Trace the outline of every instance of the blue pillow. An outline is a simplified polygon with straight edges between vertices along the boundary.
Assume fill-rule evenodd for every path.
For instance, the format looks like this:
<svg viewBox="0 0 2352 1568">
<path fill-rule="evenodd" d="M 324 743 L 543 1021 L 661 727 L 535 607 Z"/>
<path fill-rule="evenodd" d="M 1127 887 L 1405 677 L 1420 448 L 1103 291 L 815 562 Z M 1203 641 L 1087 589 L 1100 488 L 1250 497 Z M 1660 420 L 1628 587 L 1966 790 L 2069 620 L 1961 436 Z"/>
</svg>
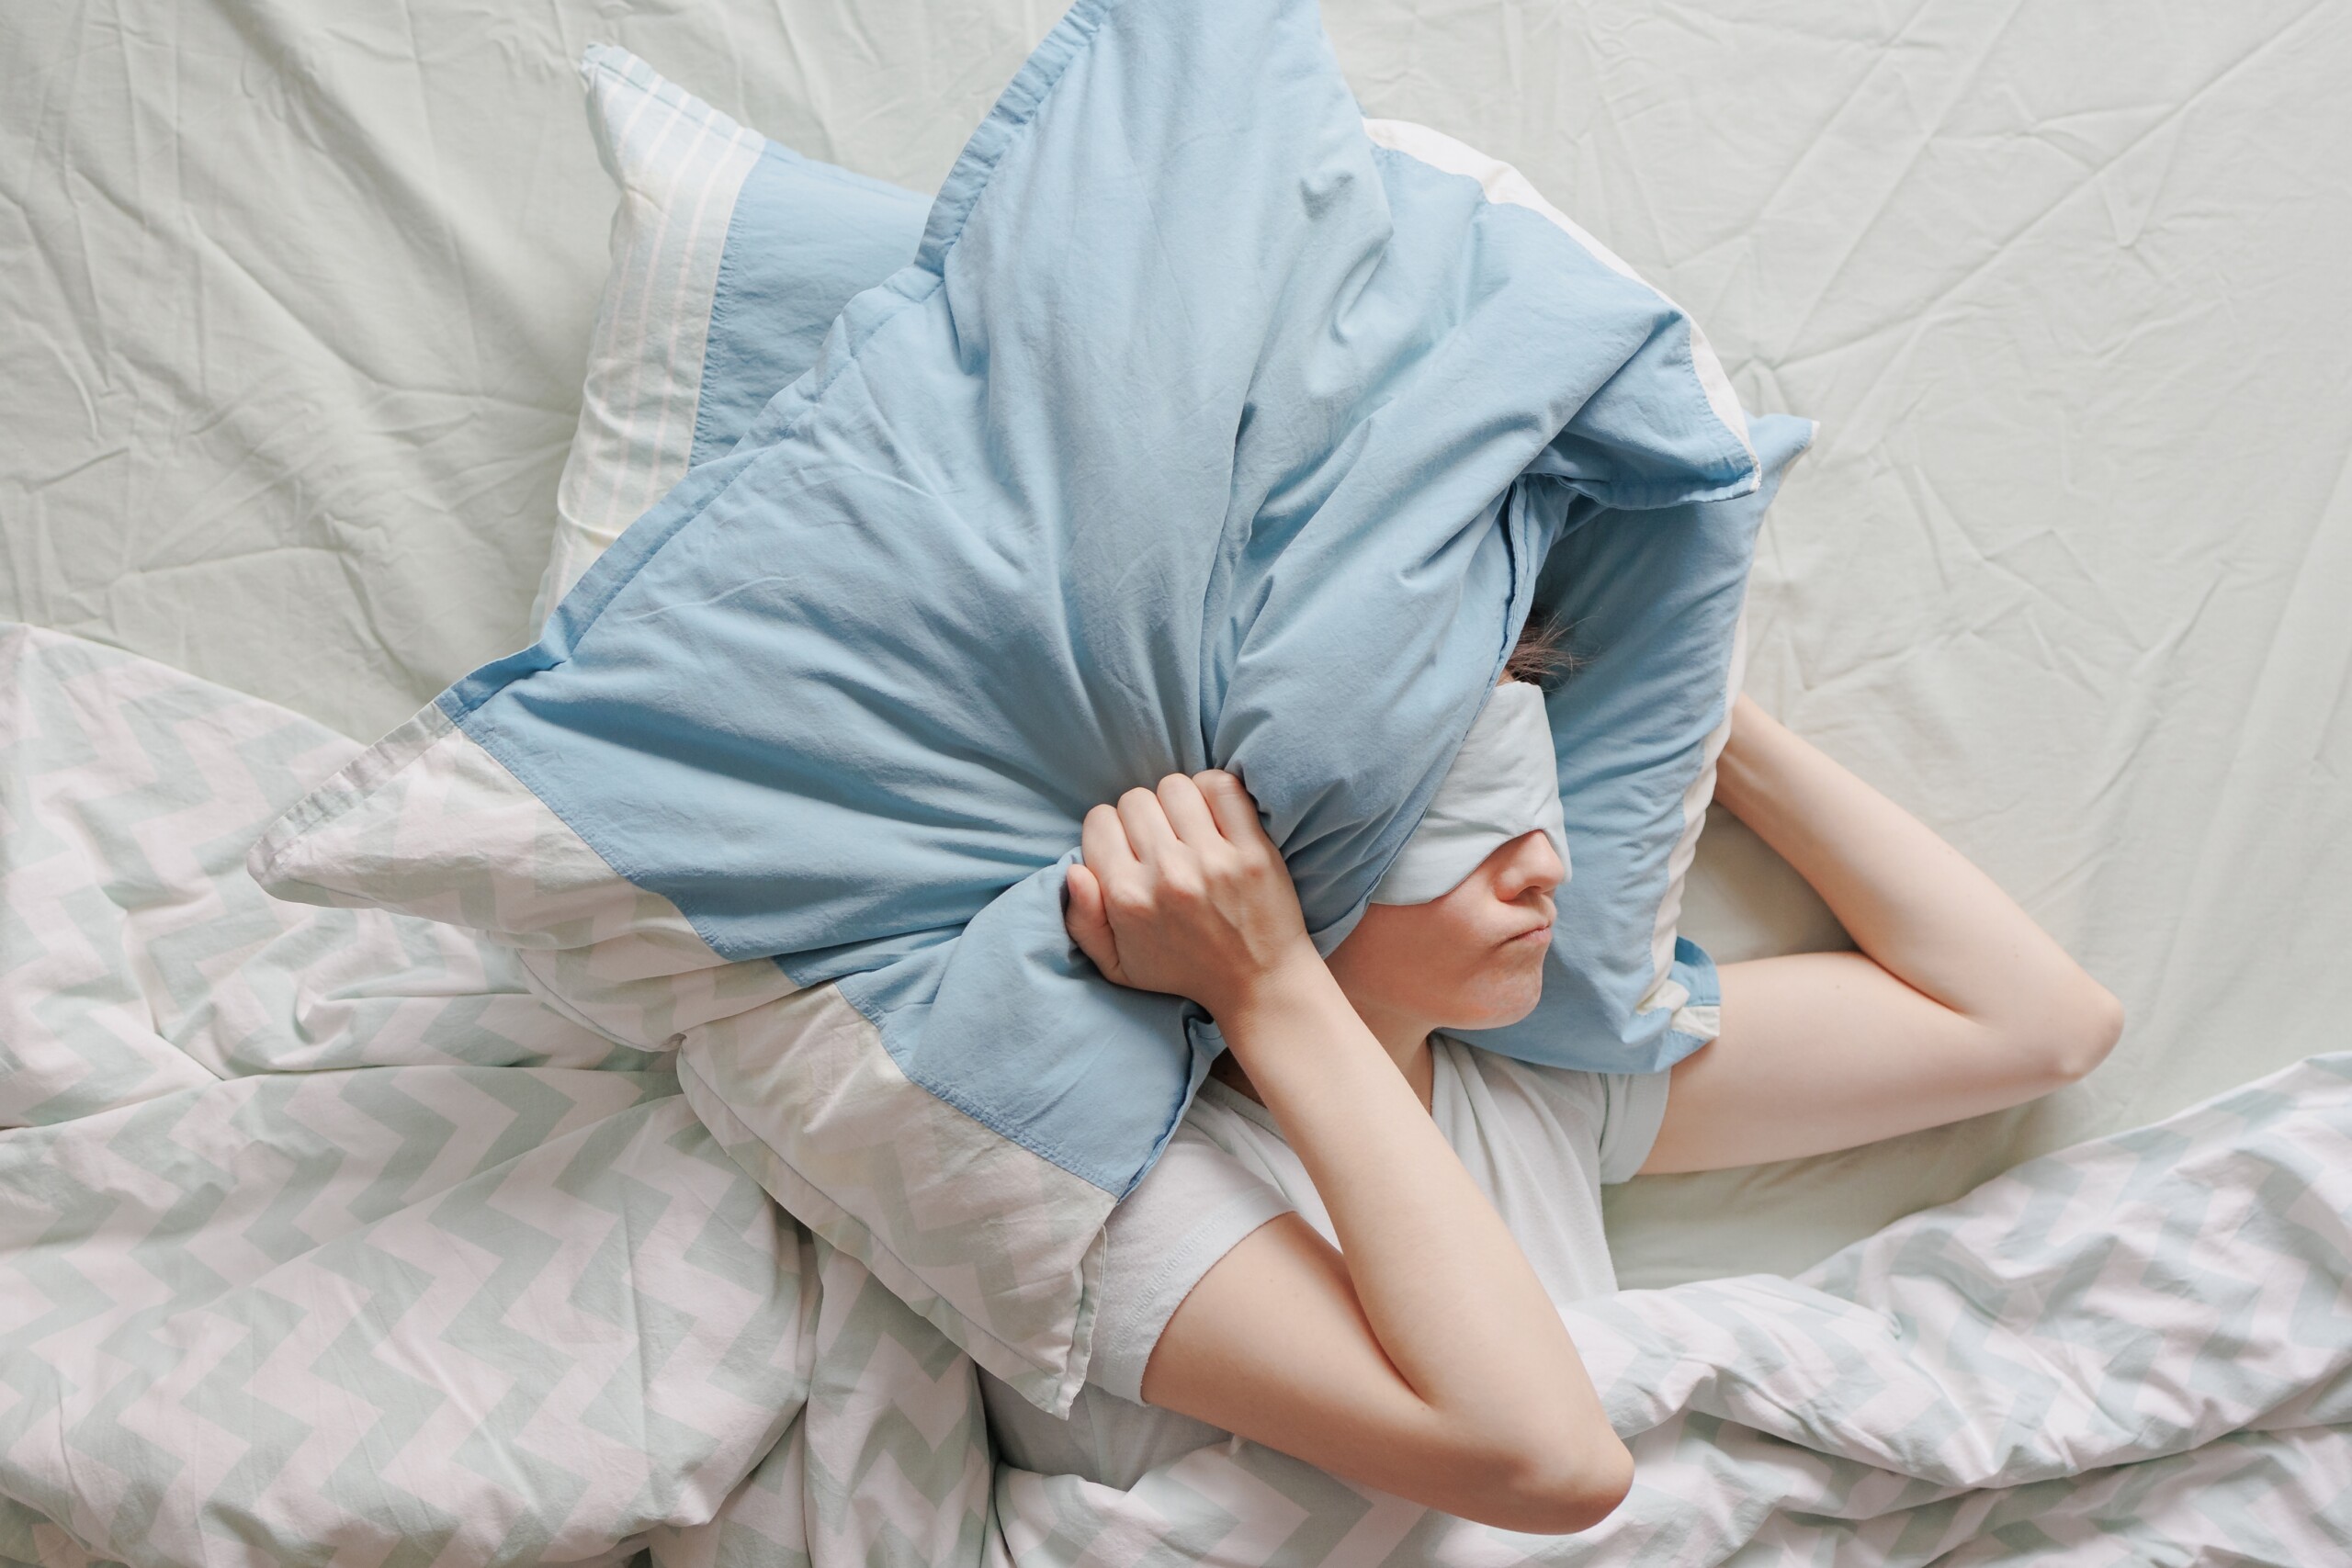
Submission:
<svg viewBox="0 0 2352 1568">
<path fill-rule="evenodd" d="M 690 464 L 698 464 L 729 450 L 769 400 L 814 364 L 827 332 L 852 298 L 913 260 L 931 203 L 922 196 L 801 155 L 770 141 L 743 182 L 729 222 L 708 313 L 707 337 Z"/>
<path fill-rule="evenodd" d="M 1560 897 L 1562 932 L 1547 969 L 1544 1005 L 1521 1025 L 1471 1035 L 1476 1042 L 1525 1056 L 1544 1039 L 1603 1029 L 1623 1048 L 1621 1065 L 1662 1068 L 1714 1034 L 1715 977 L 1704 953 L 1676 932 L 1682 883 L 1702 819 L 1736 682 L 1739 615 L 1755 529 L 1785 467 L 1809 434 L 1794 422 L 1773 429 L 1765 484 L 1748 496 L 1657 515 L 1645 528 L 1582 526 L 1553 550 L 1538 606 L 1575 630 L 1578 678 L 1549 697 L 1576 876 Z M 595 45 L 582 61 L 601 150 L 626 195 L 608 310 L 644 325 L 620 341 L 640 357 L 700 342 L 689 446 L 669 478 L 729 451 L 768 400 L 808 369 L 843 306 L 913 258 L 930 203 L 918 194 L 820 162 L 746 131 L 620 49 Z M 1489 196 L 1541 207 L 1544 199 L 1513 170 L 1420 126 L 1381 120 L 1367 127 L 1380 143 L 1477 180 Z M 686 254 L 718 246 L 707 288 L 673 287 L 667 321 L 632 305 Z M 757 142 L 729 203 L 710 198 L 708 163 Z M 605 545 L 567 538 L 549 606 Z M 662 376 L 634 367 L 630 386 L 660 385 Z M 650 436 L 622 450 L 650 452 Z M 1589 250 L 1609 254 L 1577 230 Z"/>
<path fill-rule="evenodd" d="M 914 259 L 849 299 L 806 373 L 740 417 L 798 358 L 820 289 L 786 279 L 701 330 L 690 420 L 673 397 L 656 423 L 695 464 L 561 600 L 537 646 L 472 674 L 293 810 L 254 848 L 254 874 L 285 897 L 382 905 L 471 925 L 513 946 L 548 996 L 627 1044 L 673 1050 L 694 1108 L 782 1202 L 1041 1406 L 1064 1407 L 1084 1375 L 1104 1218 L 1170 1134 L 1217 1043 L 1196 1008 L 1103 984 L 1061 931 L 1060 884 L 1086 807 L 1167 771 L 1233 766 L 1256 794 L 1326 949 L 1344 938 L 1439 781 L 1531 608 L 1554 599 L 1606 640 L 1557 699 L 1566 813 L 1639 843 L 1579 849 L 1579 879 L 1610 912 L 1555 938 L 1561 984 L 1544 1024 L 1493 1043 L 1533 1061 L 1619 1071 L 1663 1067 L 1707 1032 L 1704 959 L 1655 942 L 1724 705 L 1747 552 L 1768 484 L 1804 439 L 1801 422 L 1747 422 L 1690 320 L 1499 166 L 1360 118 L 1308 0 L 1080 0 L 1008 88 L 931 205 Z M 707 188 L 732 190 L 727 244 L 675 273 L 686 296 L 781 230 L 743 214 L 763 152 L 713 132 Z"/>
</svg>

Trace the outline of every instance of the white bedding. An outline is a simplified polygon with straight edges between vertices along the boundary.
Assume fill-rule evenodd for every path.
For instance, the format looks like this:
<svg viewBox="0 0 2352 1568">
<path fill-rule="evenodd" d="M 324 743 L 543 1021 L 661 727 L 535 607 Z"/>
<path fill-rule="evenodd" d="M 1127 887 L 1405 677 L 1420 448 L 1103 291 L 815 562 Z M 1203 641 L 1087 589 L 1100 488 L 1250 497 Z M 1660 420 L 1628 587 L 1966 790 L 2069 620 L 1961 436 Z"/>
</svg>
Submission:
<svg viewBox="0 0 2352 1568">
<path fill-rule="evenodd" d="M 2352 1530 L 2352 1052 L 2316 1057 L 2167 1120 L 2047 1156 L 1844 1250 L 1795 1281 L 1760 1275 L 1589 1299 L 1563 1314 L 1636 1469 L 1634 1491 L 1600 1528 L 1571 1538 L 1520 1536 L 1426 1513 L 1241 1440 L 1172 1456 L 1122 1490 L 991 1462 L 973 1363 L 877 1278 L 783 1216 L 660 1054 L 617 1048 L 521 990 L 512 953 L 414 916 L 272 902 L 242 872 L 243 843 L 353 745 L 300 716 L 119 651 L 21 626 L 0 631 L 0 1568 L 349 1563 L 937 1568 L 1225 1564 L 1231 1568 L 1868 1566 L 2233 1562 L 2290 1568 L 2343 1561 Z"/>
<path fill-rule="evenodd" d="M 1751 690 L 1984 863 L 2124 998 L 2132 1021 L 2118 1056 L 2082 1088 L 2026 1111 L 1832 1159 L 1621 1189 L 1611 1211 L 1621 1276 L 1633 1284 L 1812 1262 L 1841 1242 L 2044 1147 L 2147 1119 L 2307 1054 L 2343 1047 L 2352 915 L 2352 446 L 2342 257 L 2352 249 L 2352 13 L 2337 6 L 2079 4 L 1626 4 L 1539 11 L 1510 0 L 1351 0 L 1329 19 L 1368 112 L 1432 124 L 1510 160 L 1703 321 L 1750 406 L 1815 416 L 1824 434 L 1775 508 L 1756 589 Z M 0 614 L 120 644 L 371 738 L 477 661 L 519 644 L 546 547 L 614 199 L 583 129 L 572 62 L 589 40 L 613 37 L 768 133 L 864 172 L 927 188 L 1057 7 L 1007 0 L 800 0 L 619 17 L 580 0 L 520 10 L 453 0 L 371 8 L 264 0 L 121 0 L 85 7 L 12 7 L 0 30 Z M 1719 820 L 1703 842 L 1687 928 L 1723 959 L 1800 944 L 1824 918 L 1758 847 Z"/>
</svg>

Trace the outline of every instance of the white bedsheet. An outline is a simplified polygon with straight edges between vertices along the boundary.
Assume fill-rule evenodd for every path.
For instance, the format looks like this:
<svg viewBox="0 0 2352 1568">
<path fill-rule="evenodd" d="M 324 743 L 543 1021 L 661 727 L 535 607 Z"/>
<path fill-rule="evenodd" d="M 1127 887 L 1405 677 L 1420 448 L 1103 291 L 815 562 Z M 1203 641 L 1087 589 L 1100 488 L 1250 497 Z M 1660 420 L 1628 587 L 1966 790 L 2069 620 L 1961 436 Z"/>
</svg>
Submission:
<svg viewBox="0 0 2352 1568">
<path fill-rule="evenodd" d="M 1751 689 L 1982 862 L 2124 998 L 2132 1021 L 2118 1056 L 2086 1086 L 2027 1111 L 1825 1161 L 1634 1184 L 1611 1201 L 1620 1275 L 1632 1284 L 1807 1263 L 1884 1220 L 2075 1136 L 2140 1122 L 2346 1039 L 2352 934 L 2352 309 L 2340 278 L 2352 242 L 2352 10 L 2298 3 L 1682 4 L 1654 0 L 1543 10 L 1509 0 L 1349 0 L 1329 20 L 1368 112 L 1429 122 L 1505 158 L 1704 321 L 1750 405 L 1812 414 L 1824 429 L 1768 525 L 1755 604 Z M 1057 8 L 1012 0 L 802 0 L 618 17 L 581 0 L 527 8 L 435 0 L 377 8 L 266 0 L 119 0 L 78 7 L 12 6 L 0 30 L 0 614 L 120 644 L 372 737 L 474 663 L 518 644 L 546 546 L 614 198 L 589 145 L 571 63 L 587 41 L 612 37 L 763 130 L 869 174 L 927 187 Z M 1688 926 L 1724 958 L 1801 944 L 1825 922 L 1767 853 L 1719 820 L 1702 846 Z"/>
</svg>

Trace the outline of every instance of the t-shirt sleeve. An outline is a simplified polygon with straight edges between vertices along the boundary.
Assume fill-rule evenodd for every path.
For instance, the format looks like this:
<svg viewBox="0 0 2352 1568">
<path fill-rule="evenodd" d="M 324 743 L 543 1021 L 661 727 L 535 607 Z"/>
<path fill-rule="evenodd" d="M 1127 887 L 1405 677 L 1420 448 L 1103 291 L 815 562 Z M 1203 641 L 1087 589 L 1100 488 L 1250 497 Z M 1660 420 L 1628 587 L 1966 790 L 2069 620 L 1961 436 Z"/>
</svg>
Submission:
<svg viewBox="0 0 2352 1568">
<path fill-rule="evenodd" d="M 1604 1104 L 1600 1146 L 1600 1180 L 1604 1184 L 1623 1183 L 1636 1174 L 1650 1154 L 1663 1122 L 1671 1075 L 1668 1071 L 1627 1075 L 1603 1075 Z"/>
<path fill-rule="evenodd" d="M 1192 1126 L 1181 1124 L 1158 1162 L 1110 1217 L 1087 1381 L 1108 1393 L 1139 1404 L 1145 1365 L 1172 1314 L 1205 1273 L 1239 1241 L 1292 1206 L 1275 1188 Z"/>
</svg>

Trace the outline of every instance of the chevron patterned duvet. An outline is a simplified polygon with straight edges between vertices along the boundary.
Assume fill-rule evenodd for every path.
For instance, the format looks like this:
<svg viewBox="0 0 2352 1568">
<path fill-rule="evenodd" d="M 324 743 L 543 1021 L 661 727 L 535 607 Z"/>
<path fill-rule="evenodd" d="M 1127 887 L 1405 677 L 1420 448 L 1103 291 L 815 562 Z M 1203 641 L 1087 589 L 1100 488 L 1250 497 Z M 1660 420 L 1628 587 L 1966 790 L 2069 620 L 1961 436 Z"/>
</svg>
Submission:
<svg viewBox="0 0 2352 1568">
<path fill-rule="evenodd" d="M 508 953 L 417 918 L 273 903 L 243 875 L 244 848 L 273 815 L 357 750 L 307 720 L 131 656 L 21 626 L 0 634 L 0 1559 L 51 1564 L 512 1564 L 650 1560 L 662 1565 L 1093 1564 L 2335 1563 L 2352 1551 L 2352 1056 L 2319 1057 L 2162 1123 L 2049 1156 L 1856 1246 L 1795 1282 L 1760 1276 L 1626 1294 L 1571 1311 L 1576 1336 L 1640 1465 L 1633 1497 L 1590 1535 L 1544 1541 L 1437 1517 L 1243 1443 L 1193 1453 L 1124 1492 L 991 1466 L 969 1360 L 854 1262 L 794 1226 L 685 1107 L 668 1060 L 616 1046 L 534 998 Z"/>
</svg>

